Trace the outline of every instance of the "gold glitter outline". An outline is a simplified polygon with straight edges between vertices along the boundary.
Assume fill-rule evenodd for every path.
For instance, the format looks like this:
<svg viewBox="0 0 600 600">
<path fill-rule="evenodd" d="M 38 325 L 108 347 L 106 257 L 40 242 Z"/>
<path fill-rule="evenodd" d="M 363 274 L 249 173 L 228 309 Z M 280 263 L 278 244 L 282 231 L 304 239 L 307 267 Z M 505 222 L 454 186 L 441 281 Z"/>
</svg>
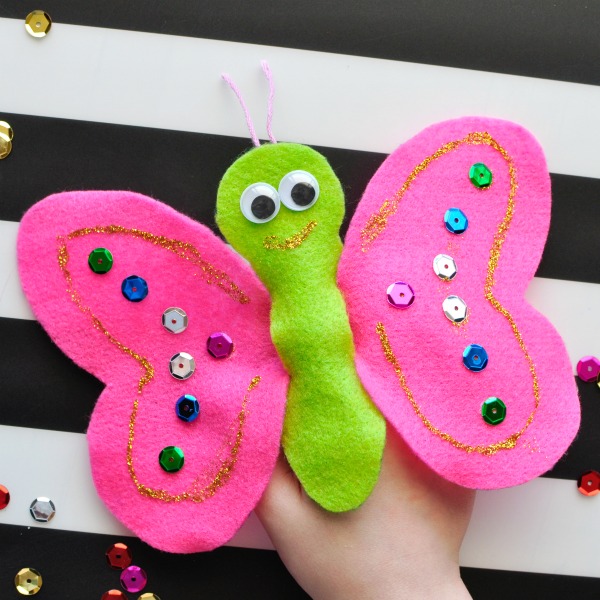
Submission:
<svg viewBox="0 0 600 600">
<path fill-rule="evenodd" d="M 521 429 L 502 440 L 488 445 L 470 445 L 460 441 L 436 427 L 428 420 L 415 400 L 401 367 L 392 349 L 383 322 L 378 322 L 376 329 L 386 359 L 393 367 L 399 382 L 414 410 L 425 426 L 435 435 L 449 442 L 455 447 L 468 453 L 475 452 L 485 455 L 492 455 L 499 451 L 515 448 L 517 441 L 532 423 L 540 402 L 540 390 L 536 367 L 516 322 L 509 311 L 496 299 L 492 291 L 495 284 L 494 275 L 501 255 L 501 251 L 514 215 L 516 194 L 518 186 L 514 161 L 505 149 L 487 132 L 472 132 L 462 139 L 445 144 L 415 167 L 403 185 L 390 201 L 386 199 L 378 211 L 371 216 L 361 234 L 364 252 L 386 227 L 388 218 L 397 211 L 400 200 L 419 174 L 427 168 L 433 161 L 465 144 L 479 145 L 484 144 L 499 152 L 508 165 L 510 181 L 510 190 L 505 214 L 494 236 L 494 241 L 491 248 L 484 288 L 484 297 L 508 322 L 528 364 L 531 375 L 534 400 L 534 408 Z"/>
<path fill-rule="evenodd" d="M 306 240 L 317 225 L 317 222 L 313 220 L 309 222 L 298 232 L 292 235 L 280 242 L 279 240 L 279 236 L 273 235 L 265 237 L 263 241 L 263 248 L 270 250 L 281 250 L 283 251 L 298 248 Z"/>
<path fill-rule="evenodd" d="M 230 426 L 233 441 L 227 440 L 218 454 L 216 472 L 209 483 L 199 489 L 200 475 L 196 477 L 189 488 L 180 494 L 171 494 L 165 490 L 152 488 L 141 483 L 135 471 L 133 455 L 133 448 L 135 437 L 135 426 L 140 398 L 146 385 L 153 379 L 155 371 L 149 360 L 126 346 L 113 336 L 93 313 L 90 307 L 84 304 L 79 293 L 74 287 L 71 273 L 68 268 L 69 256 L 66 241 L 94 233 L 116 233 L 141 238 L 172 251 L 177 255 L 200 266 L 209 277 L 223 276 L 229 281 L 230 286 L 217 285 L 242 304 L 248 303 L 249 299 L 233 282 L 227 275 L 202 259 L 198 251 L 190 244 L 134 229 L 112 225 L 107 227 L 98 227 L 75 230 L 66 236 L 58 235 L 58 265 L 67 283 L 67 292 L 78 308 L 89 317 L 94 328 L 104 334 L 106 338 L 122 352 L 137 361 L 142 369 L 143 373 L 138 382 L 138 396 L 134 401 L 128 429 L 127 463 L 130 476 L 140 494 L 166 502 L 188 500 L 199 503 L 213 496 L 229 479 L 237 461 L 237 457 L 243 436 L 243 429 L 248 410 L 249 394 L 261 382 L 261 377 L 257 376 L 252 379 L 243 398 L 240 411 Z M 193 261 L 184 252 L 189 251 L 197 260 Z M 229 448 L 225 458 L 220 456 Z M 214 283 L 209 278 L 206 283 Z"/>
<path fill-rule="evenodd" d="M 196 477 L 190 486 L 183 492 L 179 494 L 173 494 L 162 489 L 152 488 L 141 483 L 135 472 L 133 454 L 134 434 L 135 424 L 139 403 L 139 398 L 134 399 L 134 407 L 130 418 L 127 457 L 127 462 L 129 473 L 138 491 L 141 495 L 154 498 L 165 502 L 189 500 L 198 503 L 202 502 L 209 498 L 213 497 L 216 493 L 229 479 L 237 461 L 237 457 L 243 437 L 243 429 L 248 412 L 247 408 L 250 392 L 261 382 L 261 376 L 256 376 L 251 381 L 243 398 L 241 409 L 229 428 L 234 432 L 234 442 L 229 441 L 225 443 L 225 448 L 229 447 L 228 455 L 224 458 L 219 459 L 220 464 L 216 473 L 208 484 L 199 488 L 200 482 L 200 476 Z M 222 454 L 223 450 L 217 454 Z"/>
<path fill-rule="evenodd" d="M 370 246 L 384 230 L 387 225 L 389 218 L 395 214 L 402 198 L 420 173 L 424 171 L 433 161 L 465 144 L 480 145 L 488 145 L 501 152 L 506 160 L 512 165 L 512 160 L 501 146 L 486 132 L 471 132 L 464 138 L 447 143 L 442 146 L 435 152 L 426 158 L 418 165 L 411 172 L 400 189 L 396 191 L 391 199 L 386 199 L 377 211 L 370 216 L 361 232 L 361 248 L 363 252 L 367 252 Z M 481 192 L 485 192 L 488 188 L 482 188 Z"/>
<path fill-rule="evenodd" d="M 127 228 L 117 225 L 108 225 L 89 228 L 84 228 L 73 231 L 66 236 L 57 236 L 58 240 L 65 239 L 69 240 L 94 233 L 128 235 L 132 237 L 141 239 L 163 248 L 199 267 L 205 275 L 206 284 L 215 285 L 236 301 L 246 305 L 251 300 L 233 281 L 230 276 L 215 267 L 203 258 L 199 250 L 189 243 L 133 228 Z"/>
</svg>

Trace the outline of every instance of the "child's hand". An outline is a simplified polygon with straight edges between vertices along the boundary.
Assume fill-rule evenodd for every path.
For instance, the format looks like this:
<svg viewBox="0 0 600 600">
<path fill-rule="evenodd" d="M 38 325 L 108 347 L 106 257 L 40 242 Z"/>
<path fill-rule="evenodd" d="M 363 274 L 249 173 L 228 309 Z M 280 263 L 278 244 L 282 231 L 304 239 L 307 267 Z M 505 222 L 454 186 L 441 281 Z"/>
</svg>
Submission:
<svg viewBox="0 0 600 600">
<path fill-rule="evenodd" d="M 271 481 L 256 511 L 288 569 L 304 590 L 316 600 L 353 600 L 420 599 L 454 600 L 471 598 L 460 578 L 458 564 L 459 549 L 470 518 L 475 493 L 447 482 L 431 471 L 415 456 L 394 431 L 388 428 L 388 438 L 379 480 L 372 494 L 358 510 L 338 514 L 326 512 L 307 497 L 284 458 L 280 457 Z"/>
</svg>

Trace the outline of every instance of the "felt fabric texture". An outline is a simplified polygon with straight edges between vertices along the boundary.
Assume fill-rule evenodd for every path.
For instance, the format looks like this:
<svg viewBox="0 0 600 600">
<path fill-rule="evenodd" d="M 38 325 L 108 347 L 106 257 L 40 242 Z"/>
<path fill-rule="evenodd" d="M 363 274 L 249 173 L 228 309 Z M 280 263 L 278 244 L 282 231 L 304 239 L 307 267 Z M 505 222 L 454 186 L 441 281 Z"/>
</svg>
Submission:
<svg viewBox="0 0 600 600">
<path fill-rule="evenodd" d="M 265 144 L 241 156 L 226 172 L 219 187 L 217 202 L 217 222 L 222 232 L 235 249 L 248 259 L 272 296 L 271 335 L 290 377 L 283 440 L 284 453 L 308 495 L 326 509 L 337 512 L 356 508 L 368 497 L 377 480 L 385 441 L 385 422 L 360 383 L 354 364 L 354 346 L 343 299 L 336 285 L 336 269 L 342 247 L 338 234 L 344 212 L 344 198 L 340 183 L 324 157 L 310 148 L 296 144 Z M 294 211 L 282 203 L 277 217 L 265 223 L 252 223 L 240 211 L 240 198 L 247 187 L 258 182 L 268 183 L 277 190 L 284 176 L 295 170 L 307 171 L 317 179 L 320 192 L 316 203 L 306 210 Z M 281 245 L 303 230 L 311 222 L 317 223 L 301 244 L 283 250 L 265 247 L 265 240 L 276 239 Z"/>
<path fill-rule="evenodd" d="M 269 295 L 247 264 L 205 227 L 154 200 L 134 193 L 100 191 L 63 193 L 46 198 L 30 209 L 22 220 L 18 242 L 19 268 L 23 287 L 37 318 L 58 346 L 79 365 L 107 385 L 95 406 L 87 433 L 93 477 L 99 494 L 113 514 L 137 535 L 151 545 L 164 551 L 186 553 L 213 549 L 231 538 L 256 504 L 268 482 L 278 454 L 288 379 L 269 336 Z M 120 283 L 129 275 L 143 276 L 149 287 L 148 297 L 136 304 L 123 298 Z M 234 340 L 234 350 L 229 358 L 219 360 L 207 353 L 207 336 L 223 330 Z M 195 357 L 196 371 L 188 380 L 175 380 L 169 372 L 170 357 L 184 351 Z M 172 306 L 183 308 L 190 320 L 186 330 L 176 335 L 166 330 L 161 323 L 163 311 Z M 159 453 L 166 446 L 179 446 L 186 454 L 182 470 L 167 474 L 159 465 Z M 196 420 L 188 424 L 177 417 L 174 404 L 184 393 L 197 397 L 202 412 Z M 97 247 L 109 248 L 115 261 L 110 272 L 96 275 L 88 265 L 88 254 Z M 112 226 L 145 231 L 158 237 L 144 239 L 124 233 L 91 232 L 67 238 L 76 229 Z M 138 485 L 153 489 L 160 499 L 140 492 L 127 461 L 130 423 L 137 402 L 131 463 Z M 202 259 L 229 276 L 244 294 L 247 302 L 227 292 L 232 289 L 228 279 L 197 260 L 198 256 L 185 243 L 195 247 Z M 139 394 L 138 383 L 145 372 L 137 359 L 124 348 L 148 360 L 155 373 Z M 61 242 L 62 235 L 69 258 L 65 265 L 72 279 L 72 291 L 58 261 Z M 200 501 L 172 500 L 189 489 Z M 167 238 L 183 242 L 172 251 L 166 247 Z M 250 393 L 249 386 L 255 376 L 262 379 Z M 103 328 L 121 345 L 112 343 Z"/>
<path fill-rule="evenodd" d="M 550 469 L 570 445 L 579 427 L 580 409 L 572 371 L 563 342 L 551 324 L 525 301 L 524 293 L 540 261 L 550 222 L 550 181 L 543 153 L 534 137 L 518 125 L 494 119 L 466 118 L 433 125 L 406 143 L 387 158 L 369 184 L 350 225 L 338 273 L 339 284 L 345 297 L 356 344 L 356 363 L 362 381 L 379 408 L 419 457 L 442 476 L 465 487 L 484 489 L 499 488 L 524 483 Z M 531 369 L 508 318 L 494 307 L 484 291 L 494 245 L 506 216 L 511 185 L 508 162 L 497 149 L 487 144 L 461 144 L 431 161 L 412 181 L 381 233 L 363 250 L 361 233 L 373 215 L 402 188 L 416 166 L 450 142 L 464 139 L 471 132 L 488 132 L 513 159 L 517 185 L 514 209 L 493 277 L 492 294 L 512 316 L 537 373 L 540 401 L 537 410 Z M 409 282 L 416 294 L 413 305 L 403 310 L 392 307 L 386 299 L 387 286 L 396 281 Z M 457 295 L 467 302 L 469 318 L 460 328 L 449 321 L 442 311 L 442 301 L 449 295 Z M 462 363 L 463 350 L 470 344 L 481 344 L 489 354 L 489 365 L 481 372 L 469 372 Z M 481 405 L 489 396 L 501 398 L 507 407 L 506 419 L 498 425 L 488 425 L 481 416 Z M 437 254 L 448 254 L 457 262 L 457 276 L 448 283 L 437 278 L 431 264 Z M 469 217 L 468 229 L 460 236 L 445 229 L 444 212 L 451 207 L 458 207 Z M 378 323 L 383 323 L 391 347 L 417 408 L 411 402 L 392 363 L 387 360 L 377 330 Z M 470 166 L 482 162 L 493 172 L 493 184 L 487 189 L 477 189 L 469 180 Z M 474 450 L 512 438 L 515 446 L 487 453 Z"/>
</svg>

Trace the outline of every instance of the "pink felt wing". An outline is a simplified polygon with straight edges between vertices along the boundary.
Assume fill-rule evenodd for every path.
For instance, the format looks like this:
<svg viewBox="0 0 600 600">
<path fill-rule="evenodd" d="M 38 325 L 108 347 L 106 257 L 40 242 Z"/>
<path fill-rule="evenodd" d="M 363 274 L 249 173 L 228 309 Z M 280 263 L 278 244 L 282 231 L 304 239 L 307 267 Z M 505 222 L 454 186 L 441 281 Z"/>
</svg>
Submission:
<svg viewBox="0 0 600 600">
<path fill-rule="evenodd" d="M 79 365 L 107 384 L 93 411 L 88 431 L 91 466 L 98 493 L 114 515 L 143 540 L 162 550 L 185 553 L 213 549 L 230 539 L 256 504 L 268 482 L 278 454 L 288 380 L 269 337 L 270 297 L 245 262 L 205 227 L 150 198 L 128 192 L 72 192 L 49 197 L 32 207 L 22 220 L 18 243 L 19 266 L 23 287 L 36 316 L 58 346 Z M 146 282 L 149 293 L 140 301 L 129 301 L 122 292 L 122 282 L 134 274 Z M 113 268 L 100 275 L 88 265 L 89 254 L 99 247 L 111 250 Z M 188 327 L 176 334 L 163 325 L 163 313 L 172 306 L 184 310 Z M 200 415 L 194 420 L 183 420 L 177 413 L 177 401 L 188 394 L 199 402 Z M 168 312 L 165 325 L 180 330 L 183 316 Z M 225 332 L 234 343 L 229 356 L 227 338 L 215 336 L 212 355 L 207 348 L 208 337 Z M 189 359 L 185 354 L 173 360 L 174 377 L 171 372 L 171 359 L 182 352 L 192 357 L 196 366 L 192 375 L 186 378 Z M 179 413 L 188 419 L 194 412 L 194 402 L 180 404 Z M 143 292 L 143 283 L 139 279 L 129 283 L 129 295 Z M 92 255 L 96 264 L 107 264 L 107 256 Z"/>
<path fill-rule="evenodd" d="M 549 322 L 526 302 L 524 295 L 540 261 L 549 226 L 551 202 L 549 174 L 541 148 L 531 134 L 513 123 L 491 119 L 467 118 L 434 124 L 390 154 L 369 184 L 350 225 L 338 274 L 339 284 L 346 298 L 357 350 L 356 361 L 360 377 L 373 400 L 418 456 L 442 476 L 466 487 L 488 489 L 520 484 L 549 470 L 563 454 L 579 429 L 580 410 L 573 373 L 561 338 Z M 459 234 L 463 217 L 455 211 L 448 212 L 449 230 L 444 222 L 447 209 L 459 209 L 469 222 L 465 231 Z M 481 163 L 492 173 L 492 184 L 485 187 L 487 172 L 480 166 L 472 170 L 476 184 L 470 179 L 471 167 Z M 411 285 L 415 300 L 410 304 L 411 289 L 399 284 L 390 289 L 394 305 L 387 300 L 388 287 L 398 282 Z"/>
</svg>

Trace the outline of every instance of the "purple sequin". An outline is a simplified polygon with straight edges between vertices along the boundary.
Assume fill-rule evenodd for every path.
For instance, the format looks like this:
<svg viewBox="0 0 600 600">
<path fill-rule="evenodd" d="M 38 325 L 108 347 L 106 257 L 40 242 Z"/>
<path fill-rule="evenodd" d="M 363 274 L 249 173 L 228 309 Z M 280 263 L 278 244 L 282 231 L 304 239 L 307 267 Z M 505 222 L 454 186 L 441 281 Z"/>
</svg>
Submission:
<svg viewBox="0 0 600 600">
<path fill-rule="evenodd" d="M 214 358 L 226 358 L 232 353 L 233 347 L 233 341 L 225 332 L 217 332 L 212 334 L 211 334 L 207 341 L 207 350 Z"/>
<path fill-rule="evenodd" d="M 390 305 L 396 308 L 404 309 L 407 308 L 413 304 L 415 297 L 412 287 L 408 283 L 397 281 L 399 282 L 392 283 L 387 289 L 387 298 Z"/>
<path fill-rule="evenodd" d="M 132 565 L 123 570 L 120 577 L 122 587 L 128 592 L 136 593 L 143 590 L 147 583 L 147 577 L 145 571 L 139 567 Z"/>
</svg>

